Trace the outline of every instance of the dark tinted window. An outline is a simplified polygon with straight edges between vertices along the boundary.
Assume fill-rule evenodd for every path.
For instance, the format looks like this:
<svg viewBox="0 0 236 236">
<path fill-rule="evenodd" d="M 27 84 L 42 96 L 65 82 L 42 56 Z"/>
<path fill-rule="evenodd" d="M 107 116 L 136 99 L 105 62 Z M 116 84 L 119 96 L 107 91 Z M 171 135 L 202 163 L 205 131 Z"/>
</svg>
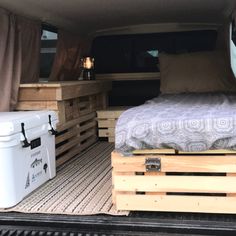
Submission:
<svg viewBox="0 0 236 236">
<path fill-rule="evenodd" d="M 232 24 L 232 40 L 235 46 L 236 46 L 236 30 L 235 21 L 233 21 Z"/>
<path fill-rule="evenodd" d="M 215 47 L 217 32 L 212 30 L 208 30 L 206 31 L 176 32 L 172 33 L 161 33 L 138 35 L 106 36 L 97 37 L 93 42 L 92 53 L 95 58 L 95 67 L 96 73 L 118 73 L 141 72 L 159 72 L 158 63 L 158 56 L 160 52 L 173 53 L 193 52 L 207 50 L 213 50 Z"/>
<path fill-rule="evenodd" d="M 57 33 L 47 30 L 43 30 L 41 40 L 40 62 L 40 78 L 48 78 L 51 72 L 52 67 L 54 59 L 56 53 L 57 37 Z"/>
</svg>

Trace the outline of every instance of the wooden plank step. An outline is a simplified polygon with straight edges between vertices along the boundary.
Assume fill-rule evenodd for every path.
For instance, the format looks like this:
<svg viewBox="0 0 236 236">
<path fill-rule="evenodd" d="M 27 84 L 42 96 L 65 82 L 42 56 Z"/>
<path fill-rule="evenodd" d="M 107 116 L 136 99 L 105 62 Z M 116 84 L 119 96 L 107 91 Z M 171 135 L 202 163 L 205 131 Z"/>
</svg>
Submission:
<svg viewBox="0 0 236 236">
<path fill-rule="evenodd" d="M 116 194 L 116 203 L 117 209 L 122 210 L 148 211 L 164 211 L 171 212 L 169 211 L 182 212 L 186 212 L 219 213 L 224 213 L 235 214 L 236 210 L 236 197 L 226 197 L 204 196 L 185 196 L 163 195 L 160 196 L 156 195 L 136 195 Z"/>
<path fill-rule="evenodd" d="M 164 192 L 174 192 L 205 193 L 236 193 L 236 177 L 222 176 L 162 176 L 158 175 L 150 176 L 147 175 L 143 176 L 135 175 L 137 176 L 118 175 L 114 175 L 113 179 L 116 191 L 129 191 L 152 192 L 157 192 L 155 193 Z"/>
<path fill-rule="evenodd" d="M 174 149 L 145 149 L 141 150 L 135 150 L 132 152 L 134 155 L 145 154 L 174 154 L 176 153 Z"/>
<path fill-rule="evenodd" d="M 135 150 L 132 152 L 134 155 L 145 154 L 184 154 L 193 155 L 214 154 L 236 154 L 236 150 L 228 150 L 222 149 L 214 150 L 210 150 L 199 152 L 187 152 L 179 151 L 172 149 L 144 149 L 140 150 Z"/>
<path fill-rule="evenodd" d="M 198 156 L 184 155 L 152 155 L 151 157 L 155 158 L 156 157 L 161 159 L 161 172 L 193 172 L 226 173 L 236 173 L 236 155 L 219 156 L 215 155 L 206 156 L 202 155 Z M 122 171 L 129 172 L 146 172 L 145 159 L 150 156 L 140 156 L 124 157 L 120 154 L 116 152 L 112 152 L 112 165 L 116 172 Z"/>
</svg>

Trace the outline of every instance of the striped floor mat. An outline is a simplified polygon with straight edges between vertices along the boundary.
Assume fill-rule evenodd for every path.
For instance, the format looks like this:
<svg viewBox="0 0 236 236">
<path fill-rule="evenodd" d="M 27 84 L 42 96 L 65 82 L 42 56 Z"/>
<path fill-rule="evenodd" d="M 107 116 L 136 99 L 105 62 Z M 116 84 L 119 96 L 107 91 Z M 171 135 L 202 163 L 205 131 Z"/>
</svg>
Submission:
<svg viewBox="0 0 236 236">
<path fill-rule="evenodd" d="M 128 212 L 117 212 L 112 202 L 111 190 L 112 186 L 111 177 L 111 160 L 110 155 L 114 148 L 113 144 L 110 144 L 105 142 L 101 142 L 94 145 L 82 154 L 72 160 L 59 168 L 57 175 L 53 180 L 49 181 L 26 198 L 21 203 L 14 207 L 6 210 L 0 209 L 1 212 L 14 211 L 14 212 L 31 213 L 59 214 L 76 215 L 90 215 L 99 214 L 122 215 L 128 215 Z"/>
</svg>

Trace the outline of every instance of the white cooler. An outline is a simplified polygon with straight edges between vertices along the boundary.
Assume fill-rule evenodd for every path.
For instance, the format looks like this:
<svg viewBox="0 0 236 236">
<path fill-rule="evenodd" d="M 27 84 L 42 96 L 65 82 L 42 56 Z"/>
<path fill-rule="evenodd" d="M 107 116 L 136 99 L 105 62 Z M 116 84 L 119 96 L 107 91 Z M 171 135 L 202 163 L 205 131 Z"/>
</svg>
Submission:
<svg viewBox="0 0 236 236">
<path fill-rule="evenodd" d="M 55 133 L 56 135 L 55 127 L 57 122 L 58 122 L 56 113 L 52 111 L 35 111 L 33 112 L 1 112 L 0 115 L 0 208 L 8 208 L 13 206 L 20 202 L 24 197 L 48 180 L 52 178 L 56 175 L 55 158 Z"/>
</svg>

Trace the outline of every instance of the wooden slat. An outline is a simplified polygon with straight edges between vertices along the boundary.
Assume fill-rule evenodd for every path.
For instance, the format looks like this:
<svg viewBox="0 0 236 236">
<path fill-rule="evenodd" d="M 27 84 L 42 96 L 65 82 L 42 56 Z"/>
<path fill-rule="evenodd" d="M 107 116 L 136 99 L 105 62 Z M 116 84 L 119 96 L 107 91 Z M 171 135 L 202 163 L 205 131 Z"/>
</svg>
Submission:
<svg viewBox="0 0 236 236">
<path fill-rule="evenodd" d="M 195 154 L 200 154 L 198 155 L 205 154 L 236 154 L 236 151 L 234 150 L 227 150 L 223 149 L 219 149 L 217 150 L 210 150 L 199 152 L 186 152 L 178 151 L 178 154 L 190 154 L 188 155 Z"/>
<path fill-rule="evenodd" d="M 202 196 L 204 197 L 198 196 L 173 196 L 167 195 L 163 196 L 163 195 L 159 196 L 151 195 L 128 195 L 116 194 L 116 206 L 117 210 L 124 210 L 147 211 L 162 211 L 189 212 L 193 212 L 216 213 L 236 213 L 236 197 L 224 197 Z"/>
<path fill-rule="evenodd" d="M 78 104 L 80 108 L 80 109 L 89 107 L 90 106 L 90 102 L 88 101 L 82 101 L 84 102 L 79 102 L 79 104 Z"/>
<path fill-rule="evenodd" d="M 81 116 L 81 117 L 68 122 L 64 124 L 62 124 L 58 126 L 57 125 L 57 130 L 60 132 L 71 127 L 76 126 L 74 125 L 79 124 L 83 122 L 88 121 L 94 118 L 95 118 L 96 114 L 97 113 L 93 112 L 87 115 Z"/>
<path fill-rule="evenodd" d="M 115 135 L 115 129 L 113 128 L 110 128 L 106 129 L 99 129 L 98 133 L 99 131 L 99 137 L 111 137 L 109 136 L 114 137 Z"/>
<path fill-rule="evenodd" d="M 72 98 L 76 97 L 89 96 L 87 95 L 97 94 L 103 92 L 109 92 L 107 91 L 111 90 L 112 86 L 110 82 L 101 81 L 101 83 L 98 82 L 100 81 L 90 81 L 94 83 L 85 84 L 82 86 L 78 85 L 70 86 L 65 86 L 61 91 L 61 95 L 60 99 L 63 100 Z"/>
<path fill-rule="evenodd" d="M 20 87 L 18 97 L 18 101 L 53 101 L 57 100 L 57 88 L 49 88 L 51 87 L 46 88 L 28 87 Z"/>
<path fill-rule="evenodd" d="M 25 101 L 21 102 L 18 102 L 17 105 L 16 110 L 24 110 L 28 111 L 33 110 L 58 110 L 58 105 L 56 101 Z"/>
<path fill-rule="evenodd" d="M 155 193 L 162 192 L 179 192 L 202 193 L 236 193 L 236 177 L 222 176 L 161 176 L 126 176 L 118 175 L 114 177 L 114 183 L 116 191 L 124 191 L 157 192 Z"/>
<path fill-rule="evenodd" d="M 117 120 L 115 119 L 103 119 L 105 120 L 98 119 L 98 127 L 101 128 L 115 128 Z"/>
<path fill-rule="evenodd" d="M 177 151 L 173 149 L 144 149 L 142 150 L 135 150 L 131 153 L 136 154 L 176 154 L 183 154 L 194 155 L 211 154 L 236 154 L 236 151 L 230 150 L 225 150 L 221 149 L 217 150 L 210 150 L 199 152 L 189 152 Z"/>
<path fill-rule="evenodd" d="M 113 137 L 109 136 L 108 138 L 108 142 L 113 143 L 115 142 L 115 137 Z"/>
<path fill-rule="evenodd" d="M 175 154 L 175 150 L 173 149 L 145 149 L 141 150 L 135 150 L 132 152 L 134 155 L 141 154 Z"/>
<path fill-rule="evenodd" d="M 164 172 L 206 172 L 213 173 L 211 172 L 222 173 L 236 173 L 236 156 L 232 155 L 224 156 L 213 156 L 215 155 L 208 156 L 200 155 L 202 156 L 172 155 L 167 156 L 163 155 L 152 155 L 151 157 L 156 157 L 161 158 L 161 171 Z M 112 152 L 112 164 L 113 168 L 117 171 L 122 171 L 129 172 L 127 171 L 146 172 L 145 164 L 144 164 L 147 157 L 151 156 L 145 155 L 147 156 L 142 156 L 122 157 L 118 152 Z"/>
<path fill-rule="evenodd" d="M 57 148 L 56 149 L 56 156 L 58 156 L 64 152 L 75 146 L 79 144 L 81 140 L 81 137 L 79 136 L 77 137 L 75 137 L 70 140 L 69 141 L 68 143 L 64 144 L 61 146 Z"/>
<path fill-rule="evenodd" d="M 105 110 L 99 110 L 97 111 L 97 115 L 98 119 L 118 119 L 121 114 L 130 107 L 110 107 Z"/>
<path fill-rule="evenodd" d="M 88 121 L 96 117 L 96 112 L 91 112 L 90 114 L 86 115 L 80 117 L 79 119 L 81 123 L 87 121 Z"/>
<path fill-rule="evenodd" d="M 74 157 L 87 148 L 91 145 L 96 142 L 97 138 L 96 137 L 92 137 L 85 142 L 85 143 L 80 145 L 73 148 L 68 152 L 64 155 L 60 157 L 60 158 L 56 160 L 56 165 L 57 167 L 63 164 L 69 160 Z"/>
<path fill-rule="evenodd" d="M 117 192 L 114 185 L 114 176 L 121 174 L 117 172 L 114 172 L 114 170 L 112 170 L 112 201 L 115 206 L 116 198 L 116 194 L 130 194 L 128 195 L 132 194 L 132 195 L 136 193 L 135 189 L 134 191 L 121 191 Z M 122 172 L 122 175 L 129 175 L 127 176 L 133 175 L 134 177 L 135 173 L 133 172 L 134 173 L 130 172 Z"/>
<path fill-rule="evenodd" d="M 97 122 L 94 120 L 92 120 L 92 121 L 87 124 L 86 124 L 82 126 L 80 126 L 80 132 L 82 132 L 89 129 L 93 127 L 96 127 Z"/>
<path fill-rule="evenodd" d="M 145 172 L 144 175 L 147 176 L 165 176 L 166 173 L 162 172 Z M 156 195 L 157 193 L 155 190 L 154 191 L 150 191 L 144 193 L 147 195 Z M 166 194 L 165 190 L 164 192 L 158 191 L 158 196 L 159 195 L 166 195 Z"/>
<path fill-rule="evenodd" d="M 73 137 L 77 135 L 78 133 L 78 132 L 77 128 L 74 128 L 65 133 L 60 135 L 61 136 L 57 136 L 55 140 L 56 144 L 60 143 Z"/>
<path fill-rule="evenodd" d="M 111 90 L 112 86 L 111 82 L 107 81 L 71 81 L 67 82 L 42 83 L 28 84 L 22 84 L 20 85 L 18 101 L 60 101 L 89 95 L 107 92 L 107 91 Z"/>
<path fill-rule="evenodd" d="M 102 74 L 96 74 L 96 79 L 101 80 L 119 81 L 123 81 L 128 80 L 126 81 L 133 80 L 159 80 L 160 78 L 160 73 L 158 72 L 146 72 L 144 73 L 120 73 Z"/>
<path fill-rule="evenodd" d="M 96 129 L 92 129 L 88 131 L 86 131 L 86 133 L 80 136 L 80 142 L 82 142 L 90 137 L 95 135 L 96 133 Z"/>
</svg>

